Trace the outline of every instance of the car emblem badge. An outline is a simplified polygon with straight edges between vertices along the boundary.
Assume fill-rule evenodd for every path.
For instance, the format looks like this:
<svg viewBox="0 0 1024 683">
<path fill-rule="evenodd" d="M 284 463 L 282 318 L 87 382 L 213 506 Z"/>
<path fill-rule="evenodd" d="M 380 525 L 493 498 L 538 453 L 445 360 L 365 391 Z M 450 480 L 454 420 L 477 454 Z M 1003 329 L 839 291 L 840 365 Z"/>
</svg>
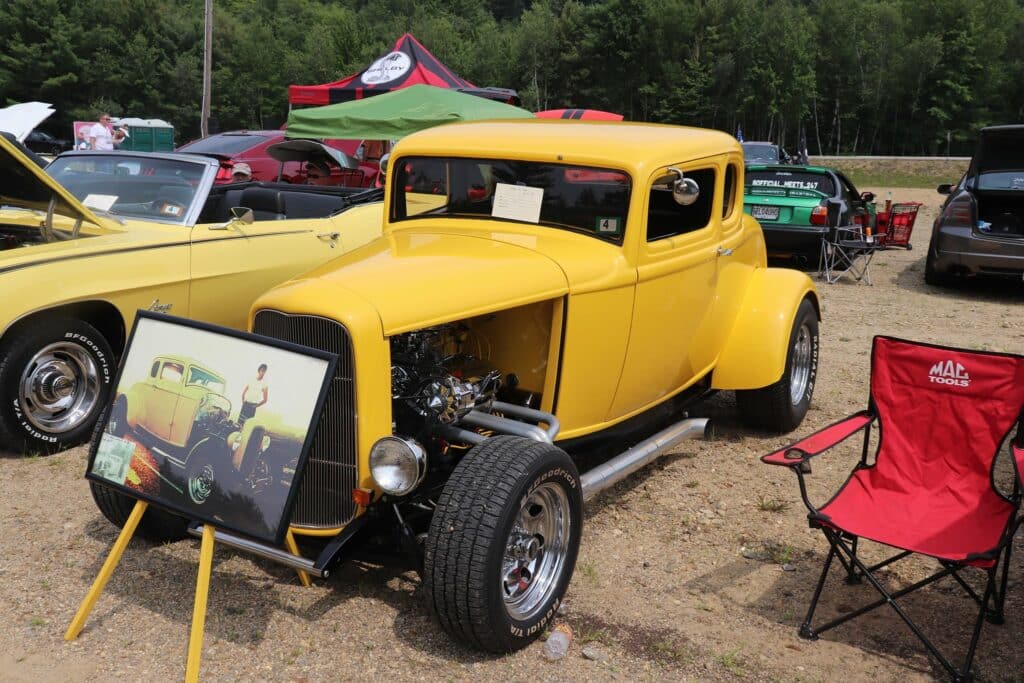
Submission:
<svg viewBox="0 0 1024 683">
<path fill-rule="evenodd" d="M 150 311 L 162 313 L 168 313 L 171 309 L 173 307 L 173 303 L 162 304 L 159 299 L 154 299 L 154 301 L 149 305 L 148 310 Z"/>
</svg>

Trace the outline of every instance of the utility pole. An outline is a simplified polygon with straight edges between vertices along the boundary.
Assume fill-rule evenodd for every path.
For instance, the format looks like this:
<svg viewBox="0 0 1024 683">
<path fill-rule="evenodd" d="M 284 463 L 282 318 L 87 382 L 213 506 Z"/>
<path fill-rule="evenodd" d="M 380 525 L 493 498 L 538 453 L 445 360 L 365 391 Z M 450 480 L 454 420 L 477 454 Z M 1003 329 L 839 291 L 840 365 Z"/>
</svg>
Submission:
<svg viewBox="0 0 1024 683">
<path fill-rule="evenodd" d="M 202 138 L 209 135 L 209 120 L 211 104 L 211 80 L 212 46 L 213 0 L 205 0 L 204 22 L 205 26 L 202 94 L 201 117 L 200 125 Z"/>
</svg>

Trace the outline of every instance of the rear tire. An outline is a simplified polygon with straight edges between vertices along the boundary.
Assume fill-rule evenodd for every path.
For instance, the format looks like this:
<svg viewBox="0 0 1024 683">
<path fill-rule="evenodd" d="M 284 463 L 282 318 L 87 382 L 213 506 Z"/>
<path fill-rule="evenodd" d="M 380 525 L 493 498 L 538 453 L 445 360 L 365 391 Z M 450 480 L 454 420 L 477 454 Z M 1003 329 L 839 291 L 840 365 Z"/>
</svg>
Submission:
<svg viewBox="0 0 1024 683">
<path fill-rule="evenodd" d="M 929 248 L 926 258 L 924 277 L 926 284 L 939 287 L 948 286 L 952 281 L 952 277 L 948 274 L 940 272 L 934 266 L 932 254 L 933 249 Z"/>
<path fill-rule="evenodd" d="M 554 445 L 520 437 L 497 436 L 473 448 L 456 467 L 445 486 L 432 519 L 424 556 L 424 586 L 429 606 L 446 632 L 454 639 L 474 648 L 504 654 L 523 648 L 535 640 L 554 619 L 573 572 L 581 538 L 582 516 L 581 487 L 576 467 L 567 454 Z"/>
<path fill-rule="evenodd" d="M 774 384 L 760 389 L 736 391 L 737 405 L 742 419 L 749 427 L 779 433 L 791 432 L 802 422 L 809 408 L 816 379 L 819 350 L 819 331 L 817 313 L 809 298 L 805 298 L 798 308 L 788 341 L 786 363 L 782 377 Z"/>
</svg>

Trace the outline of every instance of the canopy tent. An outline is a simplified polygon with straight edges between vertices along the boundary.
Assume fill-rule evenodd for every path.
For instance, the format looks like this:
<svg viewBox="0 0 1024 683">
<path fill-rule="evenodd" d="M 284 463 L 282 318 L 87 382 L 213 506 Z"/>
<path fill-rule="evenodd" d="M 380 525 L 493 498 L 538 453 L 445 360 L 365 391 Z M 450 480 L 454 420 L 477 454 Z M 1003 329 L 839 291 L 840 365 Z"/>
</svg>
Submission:
<svg viewBox="0 0 1024 683">
<path fill-rule="evenodd" d="M 318 107 L 294 110 L 289 113 L 285 136 L 291 138 L 339 138 L 373 140 L 394 140 L 423 129 L 447 123 L 471 120 L 533 118 L 533 113 L 518 107 L 430 85 L 415 85 L 371 98 Z"/>
<path fill-rule="evenodd" d="M 590 120 L 621 121 L 624 117 L 620 114 L 592 109 L 569 108 L 565 109 L 556 109 L 540 111 L 535 114 L 539 118 L 545 118 L 575 120 Z"/>
<path fill-rule="evenodd" d="M 289 85 L 289 101 L 291 105 L 308 105 L 319 106 L 362 99 L 419 84 L 423 84 L 456 90 L 511 104 L 518 104 L 519 100 L 515 91 L 501 88 L 478 88 L 457 75 L 441 62 L 410 34 L 406 33 L 397 40 L 391 51 L 381 56 L 363 71 L 336 82 L 314 85 Z"/>
</svg>

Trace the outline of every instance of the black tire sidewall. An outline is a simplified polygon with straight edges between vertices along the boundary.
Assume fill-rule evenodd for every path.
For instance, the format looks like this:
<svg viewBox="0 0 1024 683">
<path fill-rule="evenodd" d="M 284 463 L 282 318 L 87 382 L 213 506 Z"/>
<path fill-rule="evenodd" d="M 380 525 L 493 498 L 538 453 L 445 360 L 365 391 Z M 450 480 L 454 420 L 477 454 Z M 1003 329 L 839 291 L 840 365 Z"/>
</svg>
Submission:
<svg viewBox="0 0 1024 683">
<path fill-rule="evenodd" d="M 549 457 L 538 459 L 530 469 L 527 475 L 521 478 L 507 502 L 499 518 L 497 539 L 489 550 L 486 563 L 486 575 L 493 578 L 488 584 L 493 587 L 488 598 L 489 609 L 494 617 L 499 637 L 507 639 L 507 649 L 512 650 L 519 649 L 533 640 L 550 624 L 556 615 L 562 598 L 572 577 L 578 553 L 582 527 L 582 499 L 579 480 L 575 467 L 569 458 L 559 451 L 552 450 Z M 561 486 L 568 498 L 571 526 L 567 554 L 562 572 L 551 595 L 533 619 L 523 621 L 514 619 L 509 615 L 498 587 L 506 541 L 521 507 L 536 488 L 547 482 L 555 483 Z"/>
<path fill-rule="evenodd" d="M 783 379 L 785 392 L 784 396 L 787 402 L 791 426 L 790 429 L 795 429 L 804 418 L 809 409 L 816 381 L 820 350 L 819 328 L 817 316 L 813 305 L 806 297 L 798 308 L 790 333 L 787 346 L 786 367 Z M 791 388 L 793 377 L 793 363 L 794 345 L 799 329 L 805 322 L 811 333 L 811 365 L 806 387 L 799 402 L 794 404 L 791 399 Z"/>
<path fill-rule="evenodd" d="M 15 442 L 14 446 L 30 451 L 55 452 L 84 442 L 90 438 L 97 419 L 107 406 L 116 375 L 116 364 L 112 349 L 101 333 L 89 324 L 79 320 L 68 319 L 50 322 L 12 333 L 4 341 L 0 355 L 0 433 L 7 432 Z M 90 355 L 96 365 L 99 381 L 99 394 L 90 415 L 77 427 L 59 434 L 45 432 L 34 427 L 23 413 L 19 397 L 19 386 L 23 372 L 30 361 L 44 347 L 57 342 L 73 343 Z"/>
</svg>

